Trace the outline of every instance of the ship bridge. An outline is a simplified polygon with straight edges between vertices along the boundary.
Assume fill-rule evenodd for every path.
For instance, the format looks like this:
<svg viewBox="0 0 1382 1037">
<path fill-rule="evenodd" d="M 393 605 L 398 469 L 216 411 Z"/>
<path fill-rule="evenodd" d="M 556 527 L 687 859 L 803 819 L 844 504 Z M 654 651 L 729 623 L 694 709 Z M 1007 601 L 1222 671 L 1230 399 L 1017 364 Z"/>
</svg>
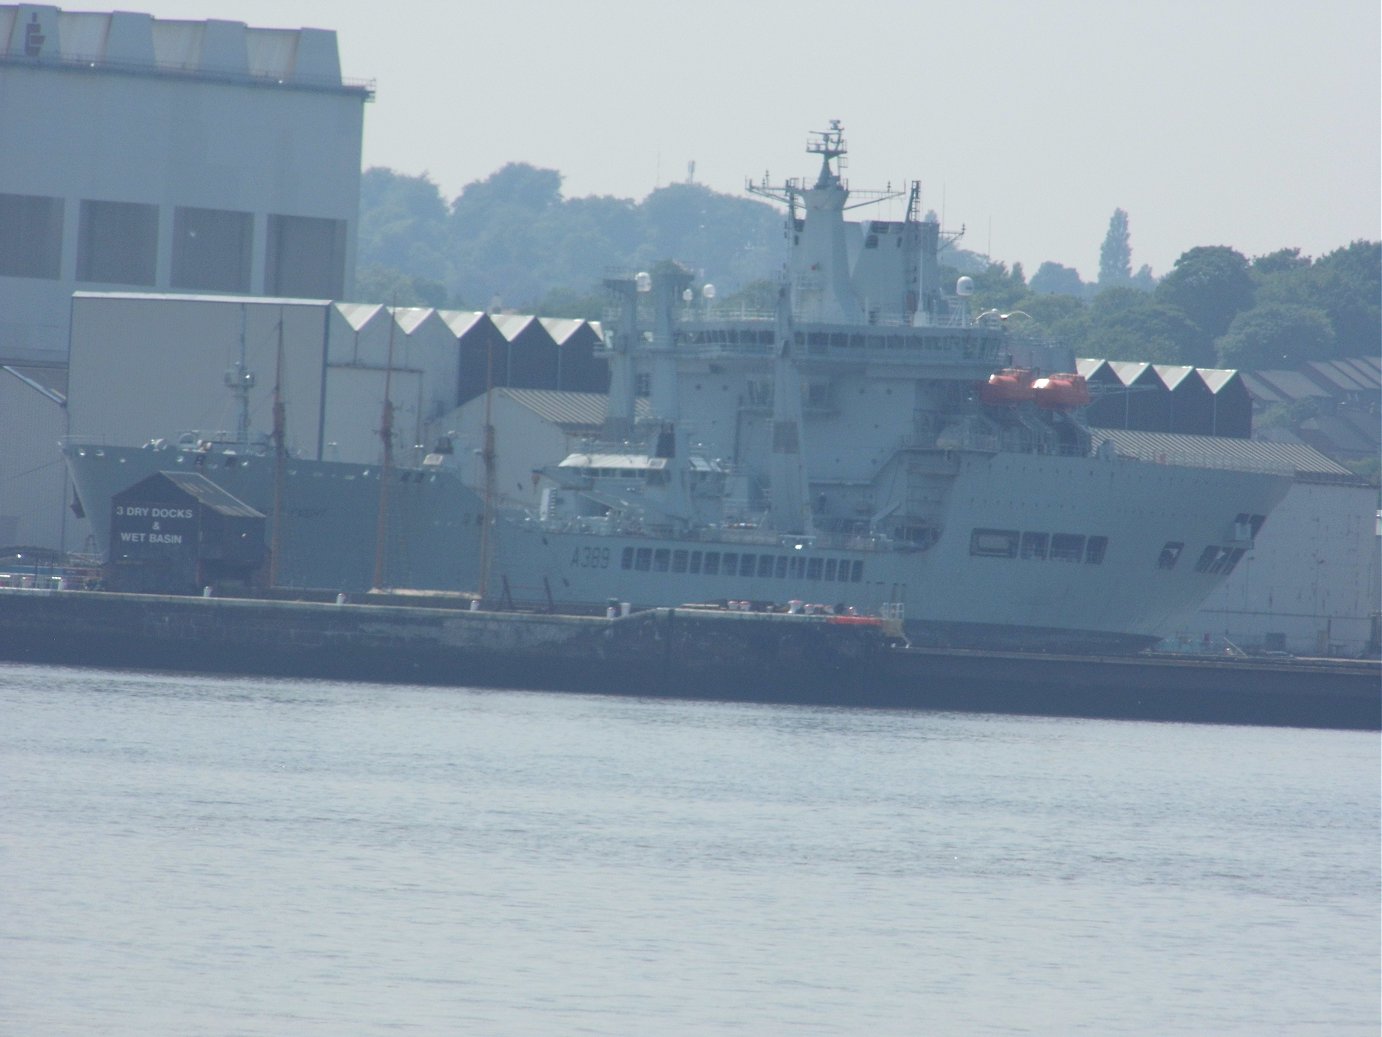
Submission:
<svg viewBox="0 0 1382 1037">
<path fill-rule="evenodd" d="M 1002 331 L 982 326 L 851 325 L 798 323 L 794 326 L 792 355 L 800 362 L 882 363 L 915 366 L 917 378 L 984 379 L 1001 363 L 1005 345 Z M 678 354 L 706 359 L 769 358 L 775 353 L 776 333 L 773 323 L 751 320 L 682 323 L 675 328 L 674 339 Z"/>
</svg>

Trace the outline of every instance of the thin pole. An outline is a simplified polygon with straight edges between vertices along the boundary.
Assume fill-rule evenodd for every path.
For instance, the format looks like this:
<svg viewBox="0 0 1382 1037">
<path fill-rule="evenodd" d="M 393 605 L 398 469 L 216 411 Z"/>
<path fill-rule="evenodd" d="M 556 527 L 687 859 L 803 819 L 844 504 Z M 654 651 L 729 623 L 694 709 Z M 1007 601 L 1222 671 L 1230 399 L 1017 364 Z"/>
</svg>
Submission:
<svg viewBox="0 0 1382 1037">
<path fill-rule="evenodd" d="M 480 547 L 479 598 L 483 601 L 487 594 L 491 565 L 491 528 L 494 518 L 494 507 L 496 468 L 495 436 L 492 421 L 493 374 L 493 327 L 487 335 L 486 393 L 485 397 L 482 460 L 484 471 L 484 486 L 483 509 Z"/>
<path fill-rule="evenodd" d="M 285 445 L 286 414 L 282 391 L 284 356 L 284 309 L 280 307 L 278 330 L 275 383 L 273 397 L 273 437 L 275 457 L 272 535 L 269 578 L 269 588 L 275 588 L 278 583 L 279 566 L 282 544 L 282 514 L 286 450 Z"/>
<path fill-rule="evenodd" d="M 383 589 L 384 583 L 389 512 L 389 485 L 392 467 L 393 409 L 391 398 L 391 380 L 394 350 L 394 331 L 396 324 L 395 307 L 390 309 L 390 322 L 384 400 L 380 431 L 383 453 L 380 475 L 380 494 L 373 585 L 374 589 Z"/>
</svg>

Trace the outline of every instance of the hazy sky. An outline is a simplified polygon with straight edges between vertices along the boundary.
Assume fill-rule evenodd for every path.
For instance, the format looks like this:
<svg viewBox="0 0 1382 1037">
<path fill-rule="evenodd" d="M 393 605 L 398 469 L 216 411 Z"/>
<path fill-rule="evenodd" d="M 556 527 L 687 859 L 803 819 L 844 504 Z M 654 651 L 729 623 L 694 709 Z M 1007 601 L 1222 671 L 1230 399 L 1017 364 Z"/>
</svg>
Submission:
<svg viewBox="0 0 1382 1037">
<path fill-rule="evenodd" d="M 719 191 L 739 192 L 746 177 L 813 175 L 817 165 L 801 152 L 809 131 L 842 119 L 851 151 L 847 176 L 858 189 L 921 180 L 924 207 L 939 211 L 947 228 L 968 227 L 962 245 L 1034 271 L 1044 259 L 1064 263 L 1092 281 L 1109 218 L 1118 206 L 1129 212 L 1134 269 L 1146 262 L 1160 276 L 1193 245 L 1230 245 L 1250 256 L 1293 245 L 1316 257 L 1357 238 L 1381 238 L 1382 18 L 1377 0 L 1161 0 L 1134 4 L 1117 0 L 894 0 L 762 2 L 751 0 L 501 0 L 467 3 L 433 0 L 133 0 L 127 8 L 172 18 L 227 18 L 259 26 L 335 28 L 345 76 L 376 81 L 378 99 L 366 108 L 364 162 L 411 174 L 427 172 L 447 197 L 516 159 L 562 172 L 566 197 L 601 194 L 640 199 L 657 186 L 684 179 L 693 160 L 696 180 Z"/>
</svg>

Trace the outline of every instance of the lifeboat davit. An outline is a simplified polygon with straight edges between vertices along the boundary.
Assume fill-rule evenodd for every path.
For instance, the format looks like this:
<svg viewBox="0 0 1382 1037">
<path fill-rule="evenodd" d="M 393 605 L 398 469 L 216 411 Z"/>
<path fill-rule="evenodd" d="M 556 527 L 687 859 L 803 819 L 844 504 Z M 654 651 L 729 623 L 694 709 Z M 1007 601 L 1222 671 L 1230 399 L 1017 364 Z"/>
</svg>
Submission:
<svg viewBox="0 0 1382 1037">
<path fill-rule="evenodd" d="M 989 406 L 1013 406 L 1023 402 L 1034 400 L 1032 372 L 1026 369 L 1008 368 L 992 374 L 986 383 L 981 384 L 979 396 L 982 404 Z"/>
<path fill-rule="evenodd" d="M 1060 373 L 1036 379 L 1032 384 L 1033 399 L 1037 406 L 1052 410 L 1069 411 L 1088 405 L 1091 398 L 1086 379 L 1081 375 L 1073 373 Z"/>
</svg>

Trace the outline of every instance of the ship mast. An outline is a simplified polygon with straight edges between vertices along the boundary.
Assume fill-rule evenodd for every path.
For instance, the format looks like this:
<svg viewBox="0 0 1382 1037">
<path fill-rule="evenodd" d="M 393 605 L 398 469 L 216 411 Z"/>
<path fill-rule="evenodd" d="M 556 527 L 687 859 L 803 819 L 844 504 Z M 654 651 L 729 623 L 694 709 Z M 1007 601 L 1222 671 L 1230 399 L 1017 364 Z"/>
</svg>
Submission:
<svg viewBox="0 0 1382 1037">
<path fill-rule="evenodd" d="M 606 288 L 618 301 L 619 313 L 612 330 L 608 330 L 610 379 L 605 421 L 602 433 L 604 441 L 611 443 L 627 442 L 633 438 L 635 409 L 635 376 L 633 368 L 632 341 L 636 333 L 638 279 L 608 278 L 604 283 Z"/>
<path fill-rule="evenodd" d="M 486 383 L 483 437 L 481 456 L 484 474 L 483 510 L 480 543 L 480 568 L 477 592 L 479 600 L 483 602 L 487 594 L 490 576 L 492 548 L 491 540 L 496 490 L 496 465 L 495 432 L 492 421 L 493 377 L 493 338 L 497 331 L 491 319 L 486 338 Z"/>
<path fill-rule="evenodd" d="M 900 197 L 905 193 L 888 188 L 881 191 L 851 191 L 843 177 L 848 150 L 840 120 L 831 120 L 829 130 L 814 131 L 805 148 L 808 154 L 820 156 L 821 164 L 814 183 L 792 177 L 779 185 L 770 184 L 766 174 L 760 183 L 747 182 L 746 189 L 752 193 L 787 205 L 787 237 L 791 243 L 790 258 L 791 311 L 798 322 L 861 324 L 867 322 L 866 304 L 873 305 L 875 300 L 862 300 L 852 278 L 844 214 L 845 210 Z"/>
<path fill-rule="evenodd" d="M 226 372 L 224 380 L 227 387 L 231 389 L 237 401 L 237 418 L 236 443 L 242 447 L 248 445 L 250 421 L 249 393 L 255 382 L 255 375 L 248 369 L 247 360 L 246 331 L 247 312 L 245 303 L 241 303 L 240 310 L 239 345 L 239 356 L 232 368 Z"/>
<path fill-rule="evenodd" d="M 270 555 L 269 588 L 277 587 L 282 540 L 282 510 L 286 453 L 285 444 L 285 408 L 282 392 L 284 353 L 284 310 L 280 307 L 278 327 L 275 380 L 273 395 L 273 438 L 275 460 L 274 474 L 273 519 Z"/>
<path fill-rule="evenodd" d="M 373 585 L 374 589 L 384 589 L 389 511 L 389 488 L 392 465 L 393 425 L 393 407 L 391 399 L 391 381 L 394 352 L 394 335 L 397 319 L 396 306 L 390 309 L 390 320 L 384 400 L 379 433 L 381 438 L 383 452 L 380 475 L 379 507 Z"/>
<path fill-rule="evenodd" d="M 774 528 L 783 533 L 812 535 L 813 529 L 807 478 L 803 462 L 801 441 L 802 407 L 801 379 L 792 358 L 793 330 L 791 318 L 788 286 L 780 286 L 776 311 L 771 465 L 770 469 L 771 519 Z"/>
</svg>

